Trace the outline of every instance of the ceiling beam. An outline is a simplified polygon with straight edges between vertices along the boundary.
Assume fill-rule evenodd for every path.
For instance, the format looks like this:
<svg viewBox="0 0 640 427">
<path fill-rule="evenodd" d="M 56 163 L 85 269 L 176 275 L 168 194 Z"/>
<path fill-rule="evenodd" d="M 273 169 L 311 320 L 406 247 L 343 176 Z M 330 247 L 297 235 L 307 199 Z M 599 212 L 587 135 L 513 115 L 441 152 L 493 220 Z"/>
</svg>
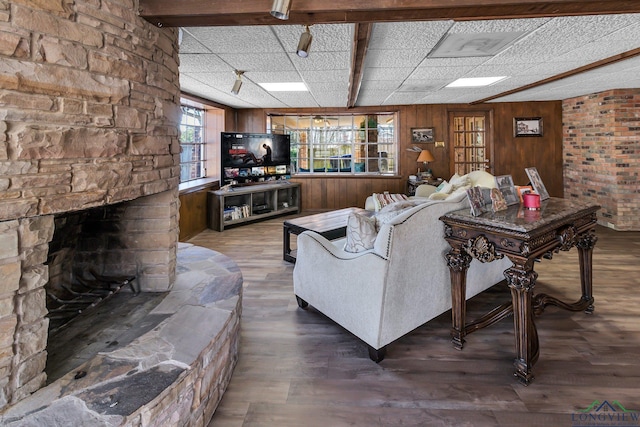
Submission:
<svg viewBox="0 0 640 427">
<path fill-rule="evenodd" d="M 254 25 L 308 25 L 324 23 L 395 22 L 439 20 L 462 20 L 503 19 L 628 13 L 640 13 L 640 1 L 632 0 L 458 0 L 354 0 L 344 1 L 322 0 L 293 0 L 289 19 L 285 21 L 276 19 L 269 14 L 273 0 L 139 0 L 139 12 L 141 17 L 158 26 L 231 26 Z"/>
<path fill-rule="evenodd" d="M 469 103 L 472 105 L 478 104 L 501 98 L 512 94 L 517 93 L 570 77 L 589 71 L 602 67 L 640 55 L 640 48 L 636 48 L 595 62 L 545 79 L 514 89 L 507 91 Z"/>
<path fill-rule="evenodd" d="M 355 106 L 360 89 L 364 68 L 364 63 L 371 35 L 373 23 L 357 23 L 355 26 L 351 63 L 351 68 L 349 84 L 347 108 L 352 108 Z"/>
</svg>

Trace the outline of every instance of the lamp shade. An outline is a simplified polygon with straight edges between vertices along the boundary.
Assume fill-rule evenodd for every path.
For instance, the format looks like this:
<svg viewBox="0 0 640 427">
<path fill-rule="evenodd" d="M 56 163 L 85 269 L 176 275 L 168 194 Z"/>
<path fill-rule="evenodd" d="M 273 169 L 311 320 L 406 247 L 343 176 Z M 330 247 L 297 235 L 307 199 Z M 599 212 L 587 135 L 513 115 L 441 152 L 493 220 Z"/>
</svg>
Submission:
<svg viewBox="0 0 640 427">
<path fill-rule="evenodd" d="M 434 156 L 432 154 L 429 150 L 425 149 L 421 151 L 419 156 L 418 157 L 417 162 L 430 162 L 435 160 Z"/>
</svg>

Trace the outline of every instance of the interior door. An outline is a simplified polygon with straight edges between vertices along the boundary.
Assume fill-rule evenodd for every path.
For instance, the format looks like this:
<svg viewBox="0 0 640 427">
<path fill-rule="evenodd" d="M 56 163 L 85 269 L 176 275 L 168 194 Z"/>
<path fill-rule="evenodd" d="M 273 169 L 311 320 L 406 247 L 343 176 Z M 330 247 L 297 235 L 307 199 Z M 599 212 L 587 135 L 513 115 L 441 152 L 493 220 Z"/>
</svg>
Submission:
<svg viewBox="0 0 640 427">
<path fill-rule="evenodd" d="M 462 111 L 458 112 L 450 112 L 449 119 L 450 141 L 452 141 L 452 148 L 450 160 L 453 172 L 459 175 L 463 175 L 475 170 L 485 170 L 493 175 L 493 167 L 490 159 L 493 152 L 490 129 L 491 129 L 491 116 L 490 111 Z"/>
</svg>

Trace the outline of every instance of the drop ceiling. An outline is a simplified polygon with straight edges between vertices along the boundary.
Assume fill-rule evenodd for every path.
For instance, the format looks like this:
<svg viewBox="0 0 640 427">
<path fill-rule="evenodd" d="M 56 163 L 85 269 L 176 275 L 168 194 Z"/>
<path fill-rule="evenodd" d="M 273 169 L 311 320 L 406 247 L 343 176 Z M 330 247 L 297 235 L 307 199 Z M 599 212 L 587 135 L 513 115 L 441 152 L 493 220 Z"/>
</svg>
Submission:
<svg viewBox="0 0 640 427">
<path fill-rule="evenodd" d="M 572 16 L 544 18 L 450 21 L 378 22 L 373 24 L 364 60 L 361 83 L 354 106 L 380 106 L 415 104 L 472 103 L 483 100 L 495 102 L 560 100 L 616 88 L 640 88 L 640 56 L 634 56 L 640 49 L 640 14 L 612 14 L 608 15 Z M 274 18 L 274 25 L 244 26 L 182 27 L 180 47 L 180 83 L 184 92 L 237 108 L 331 108 L 347 106 L 353 54 L 355 24 L 315 24 L 310 27 L 313 38 L 309 56 L 302 59 L 295 54 L 298 40 L 305 28 L 301 25 L 279 25 Z M 519 89 L 618 55 L 630 58 L 525 90 Z M 459 78 L 507 76 L 496 84 L 479 88 L 446 88 L 448 84 Z M 266 92 L 258 82 L 301 82 L 307 85 L 309 92 Z M 237 96 L 230 93 L 236 78 L 234 70 L 244 71 L 242 88 Z"/>
</svg>

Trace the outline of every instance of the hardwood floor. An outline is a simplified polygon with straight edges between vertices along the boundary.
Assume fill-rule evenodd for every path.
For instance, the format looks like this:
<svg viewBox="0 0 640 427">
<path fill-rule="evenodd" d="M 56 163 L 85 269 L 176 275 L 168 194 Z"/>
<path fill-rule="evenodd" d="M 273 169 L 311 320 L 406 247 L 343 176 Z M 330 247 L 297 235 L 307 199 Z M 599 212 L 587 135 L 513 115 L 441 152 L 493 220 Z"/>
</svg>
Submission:
<svg viewBox="0 0 640 427">
<path fill-rule="evenodd" d="M 444 314 L 388 346 L 387 358 L 378 365 L 369 360 L 365 344 L 313 309 L 305 311 L 298 308 L 292 290 L 292 265 L 282 260 L 282 221 L 288 216 L 218 232 L 207 230 L 188 242 L 210 248 L 232 257 L 240 265 L 244 279 L 244 291 L 240 357 L 231 382 L 210 425 L 215 427 L 256 426 L 509 426 L 536 425 L 573 426 L 572 415 L 587 408 L 593 401 L 617 400 L 628 410 L 640 412 L 640 268 L 640 232 L 617 232 L 598 226 L 598 240 L 593 255 L 595 314 L 572 313 L 551 306 L 536 320 L 540 342 L 540 357 L 534 368 L 535 379 L 529 387 L 521 386 L 513 376 L 513 327 L 511 318 L 470 335 L 463 350 L 457 352 L 449 342 L 450 312 Z M 572 300 L 580 298 L 577 252 L 575 248 L 535 265 L 539 276 L 535 290 Z M 470 318 L 510 297 L 506 285 L 499 285 L 473 299 L 469 305 Z"/>
</svg>

